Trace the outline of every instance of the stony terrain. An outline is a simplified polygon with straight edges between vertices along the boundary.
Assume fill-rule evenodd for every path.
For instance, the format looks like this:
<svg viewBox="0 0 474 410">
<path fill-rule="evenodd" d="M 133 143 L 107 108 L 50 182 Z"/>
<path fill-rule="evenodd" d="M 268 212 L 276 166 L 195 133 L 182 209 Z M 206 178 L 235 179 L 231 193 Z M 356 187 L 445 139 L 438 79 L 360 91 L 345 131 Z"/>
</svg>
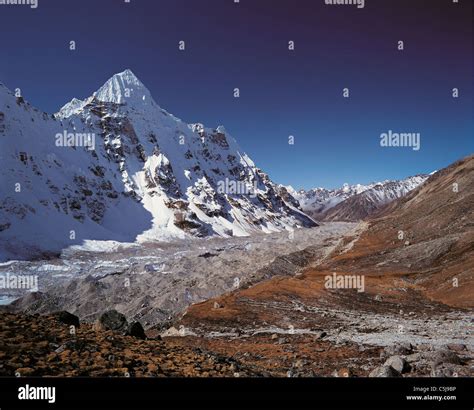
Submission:
<svg viewBox="0 0 474 410">
<path fill-rule="evenodd" d="M 427 182 L 405 198 L 390 205 L 379 218 L 362 224 L 342 241 L 330 255 L 294 277 L 275 277 L 248 289 L 236 291 L 191 307 L 178 325 L 195 334 L 212 336 L 207 342 L 222 351 L 254 351 L 261 361 L 279 367 L 282 371 L 294 362 L 305 363 L 304 369 L 329 376 L 342 365 L 356 375 L 368 375 L 383 363 L 376 352 L 381 349 L 395 349 L 399 345 L 413 345 L 403 355 L 420 354 L 403 360 L 414 360 L 410 372 L 404 366 L 404 373 L 417 376 L 454 375 L 474 375 L 472 364 L 474 344 L 473 331 L 473 296 L 474 232 L 472 222 L 474 218 L 474 157 L 471 156 L 432 176 Z M 364 280 L 363 288 L 343 287 L 328 287 L 326 281 L 333 276 Z M 445 352 L 446 345 L 462 353 L 464 359 L 455 359 Z M 374 353 L 371 358 L 361 359 L 360 353 L 347 353 L 347 349 Z M 394 375 L 392 366 L 387 365 L 380 370 L 380 375 Z M 331 362 L 331 355 L 338 351 L 342 360 Z M 282 354 L 280 344 L 287 344 L 289 357 Z M 438 355 L 451 358 L 447 361 L 431 359 Z M 271 344 L 265 351 L 262 338 Z M 317 347 L 324 342 L 326 347 Z"/>
<path fill-rule="evenodd" d="M 339 244 L 341 237 L 355 228 L 356 224 L 332 223 L 317 228 L 283 233 L 265 234 L 244 238 L 215 238 L 182 242 L 162 243 L 151 243 L 138 246 L 119 247 L 112 251 L 91 251 L 81 248 L 67 250 L 61 257 L 46 261 L 16 262 L 0 265 L 0 275 L 14 274 L 38 276 L 39 292 L 30 293 L 10 306 L 16 311 L 25 311 L 29 313 L 49 313 L 60 310 L 66 310 L 77 315 L 86 321 L 93 321 L 106 310 L 117 309 L 131 319 L 139 320 L 146 328 L 157 326 L 165 328 L 189 306 L 276 275 L 294 275 L 298 270 L 310 266 L 330 252 Z M 19 297 L 18 291 L 8 291 L 5 296 Z"/>
<path fill-rule="evenodd" d="M 198 348 L 183 347 L 171 340 L 163 341 L 158 338 L 146 340 L 142 340 L 132 336 L 125 336 L 116 331 L 108 330 L 95 330 L 91 324 L 80 324 L 71 335 L 70 324 L 61 323 L 55 316 L 34 316 L 0 313 L 0 376 L 14 376 L 18 377 L 37 376 L 58 376 L 75 377 L 79 376 L 104 377 L 226 377 L 260 376 L 261 373 L 234 360 L 211 352 L 206 352 Z"/>
<path fill-rule="evenodd" d="M 112 253 L 115 263 L 109 272 L 104 275 L 104 255 L 100 255 L 88 265 L 92 253 L 79 250 L 66 258 L 51 263 L 84 268 L 80 282 L 67 277 L 60 286 L 47 287 L 44 293 L 31 294 L 15 303 L 10 309 L 24 312 L 19 315 L 5 314 L 6 332 L 1 337 L 8 345 L 1 362 L 11 370 L 26 367 L 21 358 L 28 356 L 16 352 L 33 337 L 43 348 L 36 363 L 43 363 L 52 348 L 71 351 L 65 359 L 65 367 L 81 371 L 83 357 L 67 347 L 45 345 L 49 329 L 36 326 L 44 321 L 44 317 L 27 318 L 23 313 L 47 313 L 72 308 L 85 321 L 92 322 L 113 308 L 125 313 L 130 322 L 137 320 L 145 325 L 149 340 L 135 340 L 142 326 L 136 325 L 132 332 L 126 325 L 119 325 L 118 340 L 127 340 L 127 345 L 107 346 L 115 357 L 121 357 L 130 350 L 133 354 L 149 353 L 154 364 L 163 362 L 153 354 L 159 346 L 169 346 L 170 358 L 177 357 L 174 363 L 179 367 L 183 352 L 196 351 L 207 354 L 235 364 L 230 373 L 240 366 L 238 373 L 253 376 L 310 377 L 314 376 L 399 377 L 441 376 L 446 377 L 474 376 L 473 265 L 474 160 L 471 156 L 437 173 L 405 198 L 392 203 L 372 220 L 353 225 L 329 224 L 310 230 L 296 231 L 288 235 L 276 234 L 257 237 L 201 241 L 183 253 L 187 256 L 170 259 L 170 255 L 183 255 L 175 247 L 161 262 L 166 268 L 155 269 L 159 263 L 143 259 L 145 253 L 153 259 L 152 245 L 144 250 L 135 248 L 121 249 L 123 259 Z M 83 324 L 87 344 L 105 343 L 101 336 L 111 330 L 96 324 Z M 175 305 L 169 303 L 175 289 L 206 292 L 193 300 L 185 299 Z M 118 291 L 125 278 L 139 278 L 129 298 Z M 126 367 L 130 374 L 147 375 L 141 358 Z M 207 369 L 204 374 L 185 371 L 185 375 L 222 376 Z M 170 267 L 177 267 L 172 276 L 159 283 Z M 142 316 L 135 303 L 137 299 L 149 316 Z M 24 353 L 36 351 L 31 344 L 25 345 Z M 350 278 L 339 287 L 335 278 Z M 38 271 L 44 262 L 26 267 Z M 97 375 L 89 366 L 86 374 Z M 128 272 L 116 271 L 121 264 Z M 186 266 L 187 275 L 179 276 Z M 65 328 L 61 337 L 69 337 Z M 136 259 L 126 252 L 135 252 Z M 12 264 L 9 269 L 22 267 Z"/>
</svg>

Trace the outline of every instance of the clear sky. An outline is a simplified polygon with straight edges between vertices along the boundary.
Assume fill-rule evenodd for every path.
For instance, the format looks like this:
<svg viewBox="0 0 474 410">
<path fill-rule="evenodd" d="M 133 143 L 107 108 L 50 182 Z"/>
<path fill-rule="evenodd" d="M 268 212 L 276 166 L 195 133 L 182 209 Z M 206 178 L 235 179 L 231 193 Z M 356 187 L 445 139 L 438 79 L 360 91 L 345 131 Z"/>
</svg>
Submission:
<svg viewBox="0 0 474 410">
<path fill-rule="evenodd" d="M 114 74 L 129 68 L 141 79 L 161 106 L 186 122 L 201 122 L 210 127 L 223 124 L 255 162 L 276 182 L 306 188 L 318 186 L 335 187 L 345 183 L 365 183 L 387 179 L 396 179 L 441 168 L 474 151 L 473 104 L 472 0 L 460 0 L 457 4 L 449 0 L 366 0 L 364 8 L 325 5 L 323 0 L 242 0 L 236 5 L 233 0 L 123 0 L 39 0 L 39 8 L 0 5 L 0 32 L 1 36 L 0 81 L 11 89 L 20 88 L 25 98 L 40 110 L 54 112 L 74 97 L 83 98 L 89 96 Z M 380 147 L 380 134 L 388 131 L 421 133 L 421 149 Z M 404 40 L 405 51 L 397 51 L 398 40 Z M 183 39 L 187 50 L 179 51 L 177 43 Z M 460 90 L 459 99 L 451 98 L 454 87 Z M 350 88 L 350 98 L 343 98 L 344 87 Z M 241 98 L 234 98 L 233 89 L 240 88 Z M 288 50 L 288 41 L 295 41 L 295 51 Z M 76 41 L 76 51 L 69 50 L 70 40 Z M 288 145 L 289 134 L 295 137 L 295 145 Z"/>
</svg>

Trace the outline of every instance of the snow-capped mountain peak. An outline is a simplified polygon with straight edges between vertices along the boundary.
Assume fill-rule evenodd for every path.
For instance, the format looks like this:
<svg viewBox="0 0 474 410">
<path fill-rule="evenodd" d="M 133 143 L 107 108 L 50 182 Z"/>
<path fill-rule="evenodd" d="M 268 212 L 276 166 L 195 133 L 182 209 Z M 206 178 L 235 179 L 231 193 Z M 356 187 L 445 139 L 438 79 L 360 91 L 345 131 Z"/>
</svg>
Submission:
<svg viewBox="0 0 474 410">
<path fill-rule="evenodd" d="M 2 160 L 0 195 L 0 258 L 31 256 L 44 251 L 56 252 L 67 246 L 82 243 L 86 240 L 149 241 L 196 236 L 244 236 L 254 232 L 272 232 L 316 225 L 314 221 L 300 210 L 297 202 L 259 169 L 223 126 L 208 128 L 201 124 L 187 124 L 158 106 L 147 89 L 129 69 L 113 76 L 96 92 L 84 100 L 74 99 L 53 117 L 36 109 L 7 90 L 0 87 L 0 153 Z"/>
<path fill-rule="evenodd" d="M 72 100 L 61 108 L 57 115 L 61 118 L 66 118 L 72 116 L 70 115 L 78 114 L 85 104 L 85 102 L 76 98 L 73 98 Z"/>
<path fill-rule="evenodd" d="M 149 91 L 130 69 L 128 69 L 120 73 L 116 74 L 112 77 L 97 91 L 93 95 L 98 101 L 117 104 L 125 104 L 132 105 L 133 103 L 150 104 L 153 100 Z"/>
<path fill-rule="evenodd" d="M 366 185 L 358 184 L 354 185 L 344 184 L 341 188 L 332 190 L 322 188 L 318 188 L 307 191 L 303 190 L 296 192 L 289 191 L 298 202 L 303 210 L 305 212 L 317 220 L 331 220 L 352 221 L 366 218 L 381 207 L 394 200 L 404 196 L 427 180 L 430 175 L 419 175 L 398 181 L 387 180 Z"/>
</svg>

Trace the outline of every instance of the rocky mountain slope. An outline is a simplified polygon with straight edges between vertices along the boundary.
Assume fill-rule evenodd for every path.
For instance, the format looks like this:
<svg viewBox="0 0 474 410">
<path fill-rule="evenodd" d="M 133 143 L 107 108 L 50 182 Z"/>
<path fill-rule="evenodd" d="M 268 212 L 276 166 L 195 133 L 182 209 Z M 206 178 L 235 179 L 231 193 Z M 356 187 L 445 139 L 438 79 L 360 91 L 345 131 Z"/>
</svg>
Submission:
<svg viewBox="0 0 474 410">
<path fill-rule="evenodd" d="M 332 269 L 341 269 L 361 272 L 368 269 L 374 272 L 386 273 L 403 272 L 408 275 L 407 280 L 416 284 L 428 297 L 450 305 L 474 308 L 472 297 L 474 290 L 474 156 L 471 155 L 432 175 L 427 182 L 405 197 L 390 204 L 379 213 L 375 219 L 369 222 L 368 227 L 359 238 L 348 238 L 347 253 L 344 247 L 339 255 L 335 255 L 328 267 Z"/>
<path fill-rule="evenodd" d="M 362 223 L 349 235 L 342 239 L 332 252 L 315 265 L 292 277 L 277 276 L 246 289 L 240 289 L 220 297 L 190 307 L 178 324 L 199 336 L 212 335 L 199 339 L 183 340 L 183 344 L 194 343 L 213 348 L 220 352 L 246 352 L 267 366 L 283 369 L 290 367 L 293 373 L 346 374 L 384 376 L 473 376 L 474 353 L 472 316 L 474 285 L 474 156 L 470 156 L 433 175 L 422 185 L 403 198 L 394 201 L 374 219 Z M 361 352 L 368 355 L 365 362 L 360 360 Z M 384 349 L 378 358 L 373 349 Z"/>
<path fill-rule="evenodd" d="M 307 214 L 320 221 L 357 221 L 362 220 L 373 214 L 386 205 L 391 202 L 406 195 L 428 179 L 429 175 L 420 175 L 397 181 L 387 181 L 365 185 L 351 185 L 345 184 L 341 189 L 330 190 L 323 188 L 318 188 L 307 191 L 302 190 L 298 192 L 291 188 L 287 188 L 294 198 L 299 202 L 301 207 Z"/>
<path fill-rule="evenodd" d="M 107 240 L 127 242 L 215 235 L 226 237 L 247 235 L 252 232 L 272 232 L 316 225 L 313 221 L 299 210 L 298 203 L 252 162 L 223 127 L 206 128 L 201 124 L 187 124 L 164 110 L 155 102 L 147 89 L 130 70 L 115 75 L 90 97 L 84 100 L 74 99 L 54 115 L 42 113 L 0 84 L 0 157 L 3 166 L 0 172 L 0 260 L 34 257 L 50 252 L 56 253 L 67 246 L 82 243 L 86 240 Z"/>
</svg>

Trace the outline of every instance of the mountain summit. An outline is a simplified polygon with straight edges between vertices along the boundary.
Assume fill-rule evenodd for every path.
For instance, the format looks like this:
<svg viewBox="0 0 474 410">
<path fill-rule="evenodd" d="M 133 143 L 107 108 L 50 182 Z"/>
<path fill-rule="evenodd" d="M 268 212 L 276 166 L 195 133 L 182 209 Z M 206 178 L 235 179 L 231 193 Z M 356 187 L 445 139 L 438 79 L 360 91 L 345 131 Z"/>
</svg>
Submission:
<svg viewBox="0 0 474 410">
<path fill-rule="evenodd" d="M 140 102 L 146 104 L 153 102 L 150 92 L 134 74 L 131 70 L 128 69 L 120 73 L 116 74 L 105 83 L 93 96 L 99 101 L 108 103 L 132 105 L 133 102 Z"/>
<path fill-rule="evenodd" d="M 0 90 L 0 153 L 2 160 L 0 195 L 0 259 L 26 258 L 46 252 L 57 252 L 70 245 L 83 243 L 87 240 L 111 240 L 123 242 L 162 240 L 215 235 L 224 236 L 244 236 L 254 232 L 271 232 L 314 226 L 315 222 L 301 211 L 298 204 L 283 188 L 276 185 L 241 149 L 224 127 L 208 128 L 201 124 L 186 124 L 158 106 L 147 89 L 129 69 L 109 79 L 100 89 L 84 101 L 74 99 L 53 116 L 40 112 L 2 86 Z"/>
</svg>

